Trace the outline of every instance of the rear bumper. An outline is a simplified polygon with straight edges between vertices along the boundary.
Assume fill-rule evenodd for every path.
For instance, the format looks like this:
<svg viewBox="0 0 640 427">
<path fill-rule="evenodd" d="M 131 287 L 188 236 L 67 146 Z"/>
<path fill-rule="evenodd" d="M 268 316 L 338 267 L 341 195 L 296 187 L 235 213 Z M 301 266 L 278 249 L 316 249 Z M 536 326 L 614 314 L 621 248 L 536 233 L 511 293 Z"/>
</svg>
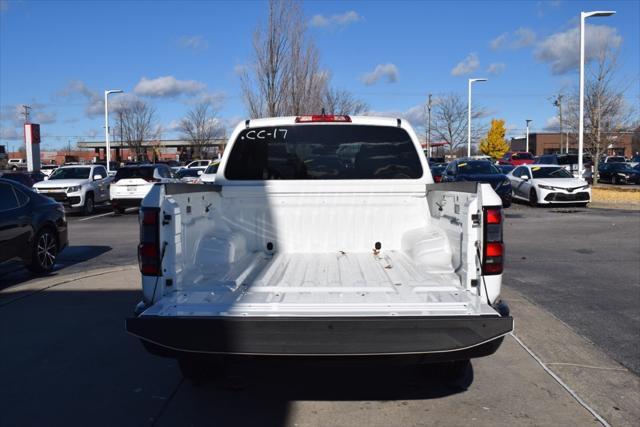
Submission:
<svg viewBox="0 0 640 427">
<path fill-rule="evenodd" d="M 140 207 L 142 200 L 142 198 L 114 198 L 110 200 L 113 207 L 127 208 L 134 207 Z"/>
<path fill-rule="evenodd" d="M 202 353 L 240 355 L 279 356 L 355 356 L 430 355 L 432 360 L 453 360 L 485 356 L 494 353 L 502 341 L 502 337 L 513 330 L 513 320 L 511 316 L 387 317 L 331 317 L 282 318 L 188 317 L 141 316 L 126 319 L 126 329 L 129 333 L 142 339 L 145 346 L 152 353 L 177 357 L 180 353 Z"/>
</svg>

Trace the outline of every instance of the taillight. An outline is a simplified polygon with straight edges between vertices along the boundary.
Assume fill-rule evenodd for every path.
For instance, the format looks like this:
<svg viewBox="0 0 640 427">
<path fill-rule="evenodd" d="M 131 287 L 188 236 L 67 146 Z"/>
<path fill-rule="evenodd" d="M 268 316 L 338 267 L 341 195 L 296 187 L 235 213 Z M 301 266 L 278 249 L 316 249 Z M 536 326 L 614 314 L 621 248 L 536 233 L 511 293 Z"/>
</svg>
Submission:
<svg viewBox="0 0 640 427">
<path fill-rule="evenodd" d="M 347 115 L 306 115 L 304 116 L 300 116 L 296 117 L 295 122 L 298 123 L 323 122 L 351 122 L 351 118 Z"/>
<path fill-rule="evenodd" d="M 161 259 L 159 239 L 159 220 L 160 208 L 140 208 L 140 243 L 138 246 L 138 258 L 140 271 L 143 275 L 154 276 L 161 276 Z"/>
<path fill-rule="evenodd" d="M 484 243 L 483 252 L 482 271 L 484 275 L 494 275 L 503 273 L 504 252 L 503 235 L 502 236 L 503 227 L 502 222 L 503 216 L 501 207 L 486 207 L 483 209 L 484 217 Z"/>
</svg>

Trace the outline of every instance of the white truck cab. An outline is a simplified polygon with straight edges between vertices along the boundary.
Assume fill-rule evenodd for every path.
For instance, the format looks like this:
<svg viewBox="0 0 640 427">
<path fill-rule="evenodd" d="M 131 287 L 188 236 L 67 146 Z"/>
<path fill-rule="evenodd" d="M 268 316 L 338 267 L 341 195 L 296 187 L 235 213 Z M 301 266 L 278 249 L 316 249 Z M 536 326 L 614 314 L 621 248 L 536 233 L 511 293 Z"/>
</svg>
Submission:
<svg viewBox="0 0 640 427">
<path fill-rule="evenodd" d="M 500 299 L 504 253 L 501 200 L 489 185 L 472 182 L 435 184 L 415 133 L 407 121 L 394 118 L 334 116 L 322 115 L 249 120 L 236 126 L 211 185 L 155 184 L 143 201 L 140 212 L 141 236 L 139 259 L 142 281 L 142 300 L 125 327 L 153 353 L 177 358 L 185 377 L 197 378 L 209 356 L 387 357 L 415 356 L 422 362 L 449 362 L 461 367 L 471 358 L 493 354 L 514 325 L 507 306 Z"/>
<path fill-rule="evenodd" d="M 101 165 L 72 165 L 68 166 L 62 166 L 56 169 L 52 172 L 47 180 L 34 184 L 33 189 L 37 192 L 49 197 L 63 204 L 67 209 L 74 210 L 79 210 L 86 215 L 93 213 L 96 204 L 104 203 L 109 201 L 109 185 L 111 178 L 107 176 L 107 172 L 105 167 Z"/>
</svg>

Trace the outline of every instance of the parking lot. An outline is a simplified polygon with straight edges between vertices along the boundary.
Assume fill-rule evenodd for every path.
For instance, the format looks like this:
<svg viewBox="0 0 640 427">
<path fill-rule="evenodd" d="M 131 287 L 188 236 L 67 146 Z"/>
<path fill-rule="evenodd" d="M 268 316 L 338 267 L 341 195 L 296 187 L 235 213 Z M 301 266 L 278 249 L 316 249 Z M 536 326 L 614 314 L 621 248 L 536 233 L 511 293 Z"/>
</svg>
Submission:
<svg viewBox="0 0 640 427">
<path fill-rule="evenodd" d="M 0 300 L 3 356 L 0 425 L 64 425 L 71 421 L 97 425 L 411 425 L 432 424 L 597 425 L 598 421 L 547 373 L 515 338 L 509 336 L 496 355 L 472 361 L 472 369 L 459 383 L 447 383 L 414 367 L 290 366 L 243 363 L 231 367 L 230 375 L 221 382 L 195 386 L 182 378 L 174 361 L 148 355 L 136 339 L 124 333 L 124 321 L 140 298 L 136 262 L 138 230 L 136 210 L 117 216 L 104 209 L 89 217 L 69 216 L 71 246 L 61 255 L 59 268 L 52 276 L 35 280 L 15 265 L 3 267 Z M 506 211 L 505 236 L 508 253 L 504 297 L 509 300 L 516 323 L 516 335 L 598 413 L 614 425 L 631 425 L 638 417 L 640 354 L 637 337 L 640 324 L 637 308 L 640 298 L 640 213 L 636 211 L 574 208 L 535 209 L 516 203 Z"/>
</svg>

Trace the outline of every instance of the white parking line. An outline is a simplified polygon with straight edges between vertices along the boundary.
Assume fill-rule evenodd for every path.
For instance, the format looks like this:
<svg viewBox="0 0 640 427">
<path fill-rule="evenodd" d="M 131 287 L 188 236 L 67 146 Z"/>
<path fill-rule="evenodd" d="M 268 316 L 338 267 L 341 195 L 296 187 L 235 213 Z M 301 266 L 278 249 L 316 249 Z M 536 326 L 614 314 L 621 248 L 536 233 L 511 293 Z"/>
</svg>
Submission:
<svg viewBox="0 0 640 427">
<path fill-rule="evenodd" d="M 105 213 L 89 217 L 77 220 L 80 221 L 85 221 L 90 220 L 96 218 L 103 217 L 109 215 L 113 215 L 113 212 L 109 212 Z M 137 208 L 133 207 L 135 208 L 128 208 L 124 211 L 127 212 L 137 209 Z"/>
</svg>

